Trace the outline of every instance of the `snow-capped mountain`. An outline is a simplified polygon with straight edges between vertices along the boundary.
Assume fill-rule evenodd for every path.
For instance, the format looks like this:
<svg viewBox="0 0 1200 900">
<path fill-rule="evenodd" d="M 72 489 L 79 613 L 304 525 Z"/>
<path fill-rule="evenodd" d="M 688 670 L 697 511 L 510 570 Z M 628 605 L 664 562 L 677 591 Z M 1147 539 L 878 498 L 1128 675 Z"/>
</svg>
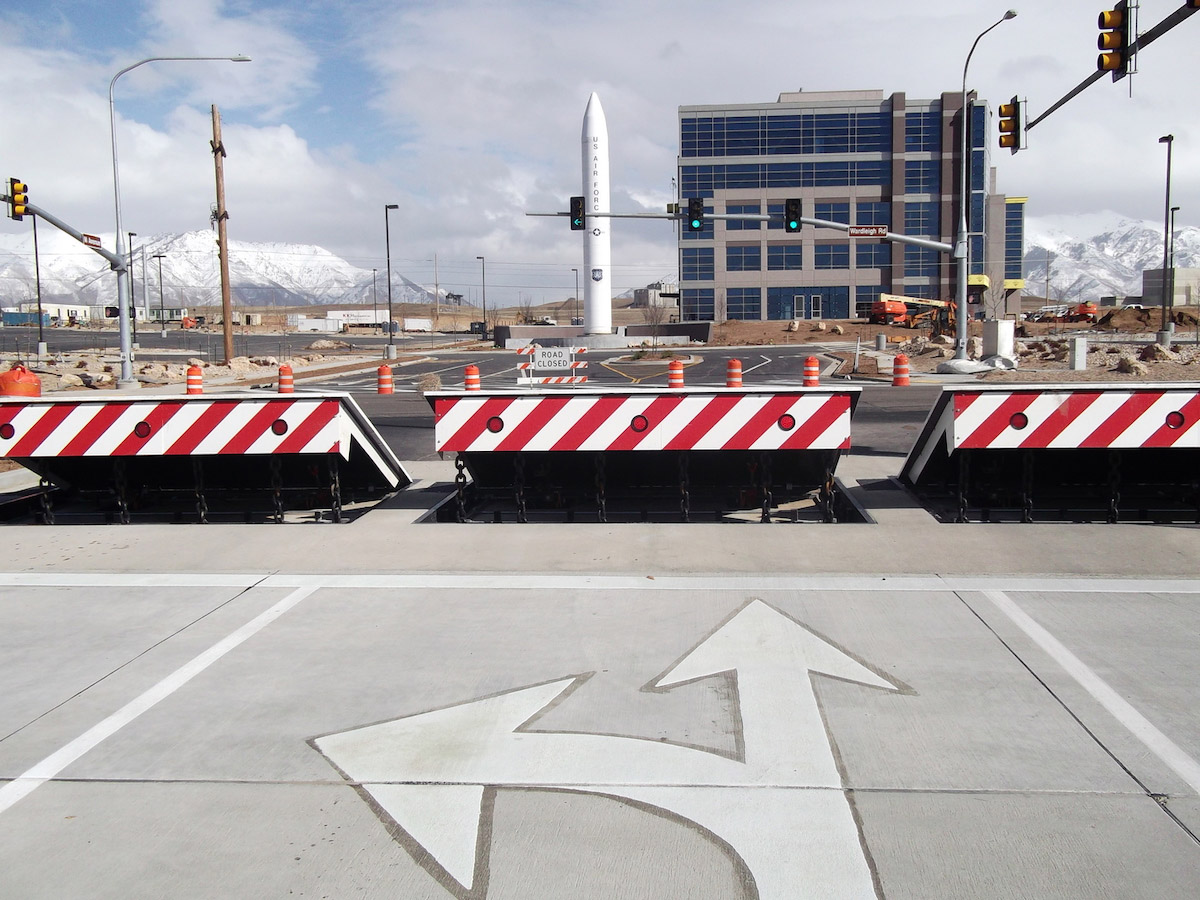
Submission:
<svg viewBox="0 0 1200 900">
<path fill-rule="evenodd" d="M 1163 223 L 1131 219 L 1107 212 L 1088 215 L 1032 217 L 1026 221 L 1025 293 L 1077 302 L 1107 295 L 1140 296 L 1143 270 L 1163 267 Z M 234 301 L 249 306 L 298 306 L 373 302 L 372 270 L 360 268 L 316 245 L 230 241 L 230 272 Z M 133 273 L 139 301 L 154 305 L 158 298 L 158 268 L 161 263 L 163 298 L 166 305 L 192 307 L 220 304 L 219 262 L 214 232 L 198 231 L 136 240 Z M 114 305 L 116 281 L 104 259 L 55 229 L 39 229 L 39 268 L 44 302 L 80 302 L 86 305 Z M 31 235 L 0 234 L 0 306 L 11 307 L 36 297 Z M 1175 265 L 1179 268 L 1200 268 L 1200 227 L 1179 227 L 1175 234 Z M 393 271 L 393 300 L 397 303 L 431 303 L 434 291 Z M 386 296 L 386 278 L 381 273 L 373 278 L 376 297 Z M 115 245 L 111 234 L 101 236 L 106 247 Z"/>
<path fill-rule="evenodd" d="M 230 241 L 230 283 L 235 303 L 251 306 L 372 303 L 373 270 L 359 268 L 322 248 L 311 245 Z M 143 291 L 152 307 L 158 300 L 160 267 L 164 305 L 191 307 L 220 304 L 220 271 L 216 236 L 213 232 L 199 231 L 135 239 L 132 271 L 138 304 L 143 303 Z M 116 280 L 104 259 L 58 231 L 46 228 L 39 230 L 38 258 L 43 302 L 71 301 L 88 305 L 114 305 Z M 13 306 L 36 297 L 32 236 L 26 235 L 0 235 L 0 305 Z M 433 291 L 393 271 L 393 300 L 398 303 L 432 303 Z M 376 276 L 373 284 L 380 298 L 386 294 L 386 277 Z M 104 247 L 114 247 L 112 234 L 101 236 Z"/>
<path fill-rule="evenodd" d="M 1149 269 L 1161 270 L 1163 266 L 1164 242 L 1164 223 L 1126 218 L 1111 212 L 1090 215 L 1031 217 L 1026 221 L 1025 258 L 1026 293 L 1069 302 L 1096 300 L 1102 296 L 1139 296 L 1142 291 L 1142 272 Z M 1200 227 L 1176 227 L 1174 244 L 1174 264 L 1176 268 L 1200 268 Z M 1049 289 L 1047 293 L 1047 262 L 1049 266 Z"/>
</svg>

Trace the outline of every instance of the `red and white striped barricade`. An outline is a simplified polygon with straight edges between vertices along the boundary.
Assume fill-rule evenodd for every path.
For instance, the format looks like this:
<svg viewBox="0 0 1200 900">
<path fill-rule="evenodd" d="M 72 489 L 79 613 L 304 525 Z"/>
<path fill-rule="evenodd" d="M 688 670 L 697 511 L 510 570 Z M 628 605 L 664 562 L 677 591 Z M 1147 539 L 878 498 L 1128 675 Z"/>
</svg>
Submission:
<svg viewBox="0 0 1200 900">
<path fill-rule="evenodd" d="M 954 386 L 943 389 L 901 471 L 901 478 L 927 498 L 948 493 L 956 520 L 1021 518 L 1122 521 L 1195 519 L 1200 513 L 1200 491 L 1193 487 L 1200 464 L 1200 384 L 1189 383 Z"/>
<path fill-rule="evenodd" d="M 711 387 L 685 390 L 589 388 L 566 393 L 514 391 L 430 392 L 426 396 L 435 411 L 435 450 L 459 454 L 480 489 L 507 490 L 533 472 L 556 492 L 593 497 L 599 484 L 628 490 L 709 488 L 735 490 L 746 482 L 782 492 L 785 484 L 798 491 L 830 485 L 838 458 L 850 445 L 850 421 L 861 388 L 847 386 L 827 390 Z"/>
<path fill-rule="evenodd" d="M 265 491 L 275 498 L 323 492 L 337 506 L 341 490 L 353 490 L 357 495 L 386 492 L 412 483 L 399 461 L 349 394 L 266 395 L 241 392 L 205 395 L 131 398 L 121 394 L 98 397 L 59 397 L 20 400 L 0 398 L 0 457 L 13 458 L 55 484 L 86 493 L 139 495 L 139 502 L 174 492 L 210 498 Z"/>
<path fill-rule="evenodd" d="M 529 359 L 517 364 L 518 375 L 515 382 L 520 386 L 541 385 L 577 385 L 587 383 L 588 379 L 586 375 L 580 373 L 589 366 L 586 361 L 575 359 L 576 355 L 586 353 L 587 347 L 542 347 L 537 344 L 517 349 L 516 353 Z M 536 373 L 554 372 L 558 374 L 551 375 Z"/>
</svg>

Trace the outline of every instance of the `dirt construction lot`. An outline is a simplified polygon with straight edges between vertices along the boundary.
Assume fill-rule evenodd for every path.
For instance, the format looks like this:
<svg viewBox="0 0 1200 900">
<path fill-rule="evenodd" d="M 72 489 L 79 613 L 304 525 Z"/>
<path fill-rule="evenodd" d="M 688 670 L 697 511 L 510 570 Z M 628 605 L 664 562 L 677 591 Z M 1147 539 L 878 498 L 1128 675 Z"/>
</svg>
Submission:
<svg viewBox="0 0 1200 900">
<path fill-rule="evenodd" d="M 1037 381 L 1200 381 L 1200 335 L 1196 332 L 1200 310 L 1178 307 L 1174 310 L 1175 334 L 1170 351 L 1153 342 L 1160 323 L 1160 310 L 1121 309 L 1108 313 L 1095 323 L 1019 323 L 1016 328 L 1017 369 L 997 370 L 980 375 L 985 382 Z M 790 331 L 791 322 L 772 321 L 760 322 L 729 321 L 714 326 L 712 346 L 796 345 L 859 340 L 864 351 L 874 349 L 878 333 L 887 335 L 889 353 L 906 353 L 913 373 L 934 372 L 939 364 L 954 356 L 952 336 L 935 337 L 925 330 L 870 324 L 860 320 L 819 322 L 801 321 Z M 1085 371 L 1070 370 L 1069 339 L 1073 337 L 1088 337 L 1088 362 Z M 982 322 L 970 323 L 968 355 L 977 359 L 982 351 Z M 860 355 L 859 374 L 865 376 L 880 375 L 877 361 Z M 834 354 L 848 361 L 844 371 L 848 374 L 853 367 L 853 352 Z"/>
</svg>

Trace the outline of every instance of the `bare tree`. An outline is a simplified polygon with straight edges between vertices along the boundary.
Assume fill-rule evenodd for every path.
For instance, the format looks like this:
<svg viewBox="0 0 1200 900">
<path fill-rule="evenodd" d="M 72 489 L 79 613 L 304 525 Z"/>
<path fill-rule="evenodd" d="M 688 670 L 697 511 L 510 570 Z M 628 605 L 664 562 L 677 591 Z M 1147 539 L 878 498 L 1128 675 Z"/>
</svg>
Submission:
<svg viewBox="0 0 1200 900">
<path fill-rule="evenodd" d="M 649 326 L 651 332 L 652 346 L 652 352 L 657 353 L 658 340 L 662 325 L 666 319 L 667 308 L 661 301 L 655 302 L 651 299 L 643 309 L 644 322 Z"/>
</svg>

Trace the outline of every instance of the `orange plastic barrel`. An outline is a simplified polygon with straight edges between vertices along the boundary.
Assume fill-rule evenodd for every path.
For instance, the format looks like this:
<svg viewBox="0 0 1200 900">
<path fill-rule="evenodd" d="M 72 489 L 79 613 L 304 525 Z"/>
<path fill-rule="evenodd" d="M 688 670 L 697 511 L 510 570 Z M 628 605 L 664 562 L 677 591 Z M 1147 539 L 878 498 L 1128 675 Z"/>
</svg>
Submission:
<svg viewBox="0 0 1200 900">
<path fill-rule="evenodd" d="M 684 389 L 684 367 L 682 361 L 678 360 L 670 360 L 668 368 L 668 389 Z"/>
<path fill-rule="evenodd" d="M 394 381 L 392 368 L 385 364 L 377 368 L 377 394 L 394 394 Z"/>
<path fill-rule="evenodd" d="M 814 356 L 810 356 L 805 359 L 803 367 L 803 386 L 819 386 L 820 382 L 820 366 L 818 358 Z"/>
<path fill-rule="evenodd" d="M 726 387 L 735 388 L 743 387 L 743 373 L 741 360 L 736 359 L 731 359 L 727 361 L 726 382 Z"/>
<path fill-rule="evenodd" d="M 16 364 L 8 371 L 0 374 L 0 395 L 15 396 L 41 397 L 41 382 L 38 376 L 20 364 Z"/>
</svg>

